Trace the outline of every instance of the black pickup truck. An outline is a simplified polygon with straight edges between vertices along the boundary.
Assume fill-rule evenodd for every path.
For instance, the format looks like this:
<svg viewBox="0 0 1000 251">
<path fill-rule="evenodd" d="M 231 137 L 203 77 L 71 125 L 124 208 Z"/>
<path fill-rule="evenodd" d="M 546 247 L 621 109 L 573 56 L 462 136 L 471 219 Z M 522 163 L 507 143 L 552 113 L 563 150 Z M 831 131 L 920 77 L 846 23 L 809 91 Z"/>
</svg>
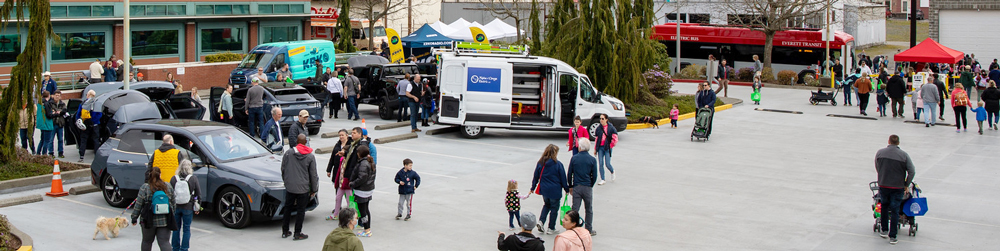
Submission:
<svg viewBox="0 0 1000 251">
<path fill-rule="evenodd" d="M 377 56 L 363 56 L 349 59 L 349 66 L 354 70 L 354 74 L 358 77 L 361 83 L 360 103 L 375 105 L 379 106 L 379 116 L 383 119 L 390 119 L 394 118 L 394 110 L 400 106 L 397 97 L 396 85 L 407 73 L 412 75 L 421 73 L 417 64 L 410 63 L 396 64 L 389 64 L 385 62 L 384 58 Z M 421 74 L 421 77 L 426 80 L 434 93 L 437 93 L 437 76 L 433 75 Z"/>
</svg>

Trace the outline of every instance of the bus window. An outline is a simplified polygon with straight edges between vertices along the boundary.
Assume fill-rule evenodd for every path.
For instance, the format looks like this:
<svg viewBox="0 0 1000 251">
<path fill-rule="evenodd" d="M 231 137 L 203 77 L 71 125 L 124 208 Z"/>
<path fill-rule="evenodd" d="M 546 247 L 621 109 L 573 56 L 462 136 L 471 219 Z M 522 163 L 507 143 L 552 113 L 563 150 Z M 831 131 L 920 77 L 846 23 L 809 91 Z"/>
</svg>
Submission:
<svg viewBox="0 0 1000 251">
<path fill-rule="evenodd" d="M 600 99 L 599 98 L 589 80 L 587 77 L 584 76 L 580 78 L 581 80 L 581 85 L 580 92 L 581 98 L 589 102 L 594 103 L 598 103 Z"/>
</svg>

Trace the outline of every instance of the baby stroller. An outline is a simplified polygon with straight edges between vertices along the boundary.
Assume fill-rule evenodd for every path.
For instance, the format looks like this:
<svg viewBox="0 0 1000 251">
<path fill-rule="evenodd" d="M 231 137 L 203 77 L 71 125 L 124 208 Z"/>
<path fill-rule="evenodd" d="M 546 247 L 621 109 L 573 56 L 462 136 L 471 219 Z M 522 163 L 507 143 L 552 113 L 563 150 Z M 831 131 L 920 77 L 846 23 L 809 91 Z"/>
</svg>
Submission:
<svg viewBox="0 0 1000 251">
<path fill-rule="evenodd" d="M 840 90 L 839 88 L 835 88 L 835 92 L 823 92 L 821 87 L 817 92 L 810 92 L 812 93 L 809 101 L 812 105 L 816 105 L 821 102 L 830 102 L 831 105 L 836 106 L 837 102 L 835 101 L 836 97 Z"/>
<path fill-rule="evenodd" d="M 692 131 L 691 136 L 691 141 L 694 141 L 696 139 L 700 140 L 707 141 L 709 137 L 711 132 L 712 122 L 714 115 L 714 111 L 710 108 L 702 107 L 697 110 L 696 114 L 695 125 Z"/>
<path fill-rule="evenodd" d="M 910 192 L 904 194 L 904 198 L 900 204 L 900 208 L 897 210 L 900 214 L 899 219 L 900 219 L 898 229 L 902 230 L 901 226 L 909 226 L 908 232 L 908 236 L 915 236 L 918 230 L 918 223 L 915 222 L 915 216 L 923 215 L 923 213 L 916 214 L 918 213 L 907 211 L 906 207 L 907 201 L 914 197 L 913 194 L 918 194 L 922 191 L 916 183 L 911 183 L 911 186 L 907 188 Z M 882 202 L 881 201 L 881 197 L 878 193 L 879 188 L 877 182 L 873 181 L 869 185 L 873 195 L 873 203 L 872 205 L 873 215 L 875 222 L 873 226 L 873 232 L 878 232 L 881 228 L 881 220 L 880 222 Z M 923 212 L 926 212 L 926 205 L 924 205 Z"/>
</svg>

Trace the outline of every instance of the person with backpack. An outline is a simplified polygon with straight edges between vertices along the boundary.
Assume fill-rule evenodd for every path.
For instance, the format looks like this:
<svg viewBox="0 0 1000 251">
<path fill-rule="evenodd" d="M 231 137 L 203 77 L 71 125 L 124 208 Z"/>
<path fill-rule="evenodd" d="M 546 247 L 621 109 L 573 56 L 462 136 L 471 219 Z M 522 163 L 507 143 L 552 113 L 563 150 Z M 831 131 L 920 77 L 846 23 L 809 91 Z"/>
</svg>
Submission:
<svg viewBox="0 0 1000 251">
<path fill-rule="evenodd" d="M 967 121 L 966 114 L 970 101 L 968 96 L 968 92 L 964 89 L 964 85 L 961 83 L 957 83 L 951 95 L 952 97 L 952 105 L 955 115 L 956 122 L 957 133 L 963 130 L 967 131 Z"/>
<path fill-rule="evenodd" d="M 170 241 L 170 232 L 178 229 L 174 215 L 176 208 L 173 189 L 165 182 L 161 178 L 161 170 L 158 168 L 151 168 L 146 173 L 145 178 L 145 182 L 140 188 L 135 201 L 135 208 L 131 215 L 131 222 L 134 227 L 139 221 L 140 215 L 142 220 L 141 225 L 142 234 L 141 251 L 151 251 L 154 238 L 158 244 L 159 250 L 171 250 Z"/>
<path fill-rule="evenodd" d="M 181 162 L 176 175 L 172 177 L 170 183 L 175 193 L 174 202 L 177 208 L 174 217 L 179 229 L 173 232 L 171 240 L 173 251 L 187 251 L 190 246 L 190 239 L 191 235 L 190 228 L 194 214 L 198 214 L 201 210 L 200 201 L 202 194 L 197 177 L 193 175 L 192 162 L 186 159 Z"/>
</svg>

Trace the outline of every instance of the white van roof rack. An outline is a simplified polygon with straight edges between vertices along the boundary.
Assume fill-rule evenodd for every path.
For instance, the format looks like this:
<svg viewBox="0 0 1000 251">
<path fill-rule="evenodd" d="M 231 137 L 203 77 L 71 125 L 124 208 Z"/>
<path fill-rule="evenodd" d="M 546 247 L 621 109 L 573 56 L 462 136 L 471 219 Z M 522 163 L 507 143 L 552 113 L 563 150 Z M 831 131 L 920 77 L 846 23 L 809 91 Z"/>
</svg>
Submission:
<svg viewBox="0 0 1000 251">
<path fill-rule="evenodd" d="M 529 47 L 526 45 L 496 45 L 485 43 L 466 42 L 454 41 L 451 49 L 434 49 L 434 54 L 438 54 L 441 52 L 454 52 L 456 55 L 471 54 L 479 56 L 496 56 L 509 57 L 513 56 L 530 57 L 529 52 Z"/>
</svg>

